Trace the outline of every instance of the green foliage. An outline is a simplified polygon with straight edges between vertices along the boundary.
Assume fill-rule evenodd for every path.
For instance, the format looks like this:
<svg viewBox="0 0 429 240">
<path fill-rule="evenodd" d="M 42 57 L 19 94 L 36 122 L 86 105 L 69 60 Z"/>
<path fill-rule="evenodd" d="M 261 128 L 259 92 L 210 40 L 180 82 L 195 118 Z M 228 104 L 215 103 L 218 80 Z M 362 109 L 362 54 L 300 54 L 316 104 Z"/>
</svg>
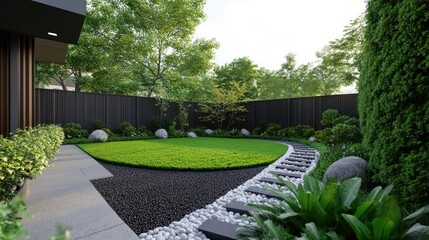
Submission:
<svg viewBox="0 0 429 240">
<path fill-rule="evenodd" d="M 429 17 L 429 5 L 427 1 L 405 0 L 387 2 L 379 0 L 373 0 L 368 2 L 366 19 L 367 23 L 362 71 L 359 81 L 359 110 L 364 138 L 364 143 L 370 150 L 370 159 L 368 167 L 374 182 L 384 184 L 393 184 L 400 199 L 408 205 L 417 207 L 428 204 L 429 196 L 429 176 L 426 165 L 429 161 L 429 93 L 428 75 L 429 63 L 429 39 L 428 35 Z"/>
<path fill-rule="evenodd" d="M 64 125 L 63 128 L 64 135 L 66 139 L 79 138 L 87 138 L 89 134 L 88 133 L 86 130 L 82 129 L 81 125 L 76 123 L 68 123 Z"/>
<path fill-rule="evenodd" d="M 169 128 L 171 125 L 172 121 L 165 117 L 155 116 L 151 118 L 150 125 L 150 130 L 153 132 L 161 128 L 165 129 L 169 129 Z"/>
<path fill-rule="evenodd" d="M 186 137 L 187 135 L 188 134 L 184 131 L 179 129 L 170 129 L 168 132 L 169 137 L 177 138 L 182 137 Z"/>
<path fill-rule="evenodd" d="M 351 125 L 341 124 L 337 124 L 332 129 L 332 134 L 331 143 L 336 144 L 343 144 L 360 143 L 362 140 L 362 135 L 359 128 L 355 126 Z"/>
<path fill-rule="evenodd" d="M 246 167 L 266 165 L 276 160 L 287 151 L 287 146 L 272 142 L 255 140 L 243 139 L 213 138 L 204 137 L 200 138 L 183 138 L 161 139 L 142 141 L 119 142 L 84 144 L 78 146 L 95 158 L 110 163 L 140 167 L 162 169 L 189 170 L 214 170 L 244 168 Z"/>
<path fill-rule="evenodd" d="M 271 136 L 273 137 L 278 136 L 278 132 L 282 129 L 282 126 L 278 124 L 274 123 L 269 123 L 271 124 L 268 124 L 266 129 L 263 134 L 267 136 Z"/>
<path fill-rule="evenodd" d="M 347 156 L 357 156 L 361 158 L 366 160 L 369 159 L 369 154 L 370 150 L 363 144 L 362 143 L 358 143 L 356 144 L 348 145 L 344 152 L 344 155 Z"/>
<path fill-rule="evenodd" d="M 245 86 L 245 91 L 243 94 L 244 98 L 249 99 L 257 99 L 257 89 L 254 83 L 255 83 L 258 78 L 258 72 L 257 67 L 247 56 L 242 58 L 235 59 L 230 63 L 228 63 L 223 66 L 217 67 L 214 69 L 215 77 L 215 83 L 223 89 L 230 90 L 235 90 L 235 85 Z"/>
<path fill-rule="evenodd" d="M 332 127 L 336 125 L 337 119 L 341 117 L 341 114 L 337 111 L 339 110 L 333 109 L 329 109 L 327 110 L 326 110 L 322 113 L 322 117 L 321 124 L 326 127 Z"/>
<path fill-rule="evenodd" d="M 229 89 L 225 89 L 218 87 L 214 88 L 212 95 L 211 101 L 206 103 L 199 103 L 199 110 L 202 114 L 201 118 L 200 116 L 201 121 L 206 122 L 210 124 L 214 124 L 218 129 L 230 129 L 234 124 L 239 122 L 244 121 L 244 114 L 247 110 L 243 103 L 245 91 L 246 91 L 245 87 L 241 86 L 234 82 Z"/>
<path fill-rule="evenodd" d="M 314 128 L 311 127 L 307 125 L 296 125 L 298 126 L 290 127 L 285 129 L 284 135 L 282 135 L 280 136 L 286 137 L 299 138 L 303 138 L 307 139 L 312 136 L 313 136 L 315 132 Z"/>
<path fill-rule="evenodd" d="M 197 128 L 192 128 L 188 131 L 190 132 L 194 132 L 197 136 L 203 136 L 208 135 L 205 132 L 205 130 L 208 128 L 204 127 L 195 127 Z"/>
<path fill-rule="evenodd" d="M 331 164 L 340 159 L 344 157 L 344 148 L 341 146 L 335 145 L 331 145 L 327 146 L 323 144 L 317 143 L 316 144 L 312 143 L 311 144 L 307 144 L 315 148 L 320 153 L 320 157 L 317 163 L 317 165 L 315 169 L 311 172 L 310 171 L 310 176 L 311 176 L 322 181 L 324 174 Z"/>
<path fill-rule="evenodd" d="M 145 140 L 151 139 L 155 139 L 156 137 L 153 136 L 153 133 L 149 132 L 147 133 L 149 134 L 140 134 L 132 136 L 124 136 L 112 135 L 114 136 L 108 138 L 105 142 L 109 142 L 126 141 Z M 91 139 L 85 138 L 77 138 L 73 139 L 65 139 L 63 143 L 64 145 L 69 144 L 78 144 L 95 143 L 99 143 L 99 141 L 89 140 Z"/>
<path fill-rule="evenodd" d="M 131 137 L 136 135 L 136 129 L 131 123 L 127 122 L 121 122 L 118 127 L 118 131 L 120 135 L 125 136 Z"/>
<path fill-rule="evenodd" d="M 48 239 L 51 240 L 69 240 L 71 239 L 71 235 L 70 230 L 67 229 L 62 227 L 61 225 L 57 225 L 57 235 L 52 237 Z"/>
<path fill-rule="evenodd" d="M 361 178 L 352 178 L 340 183 L 336 181 L 329 181 L 325 184 L 308 176 L 304 176 L 304 182 L 296 187 L 292 182 L 286 181 L 280 177 L 276 177 L 286 185 L 290 193 L 285 193 L 280 189 L 268 188 L 283 200 L 279 203 L 269 203 L 268 205 L 248 204 L 255 209 L 250 213 L 256 221 L 256 225 L 248 225 L 240 228 L 239 239 L 293 239 L 297 238 L 308 239 L 375 239 L 424 239 L 429 237 L 429 226 L 420 225 L 417 220 L 429 211 L 429 205 L 408 216 L 404 217 L 400 207 L 395 197 L 389 195 L 392 189 L 391 185 L 385 188 L 375 187 L 365 198 L 360 190 L 361 184 Z"/>
<path fill-rule="evenodd" d="M 108 128 L 101 128 L 101 130 L 105 132 L 108 136 L 109 137 L 113 136 L 115 134 Z"/>
<path fill-rule="evenodd" d="M 25 203 L 23 199 L 19 197 L 15 197 L 12 201 L 6 203 L 1 201 L 0 202 L 0 239 L 5 240 L 11 240 L 22 239 L 27 235 L 24 230 L 24 227 L 22 222 L 22 218 L 27 216 L 25 212 L 26 208 Z"/>
<path fill-rule="evenodd" d="M 99 119 L 94 119 L 91 124 L 90 132 L 91 130 L 91 132 L 95 130 L 104 129 L 108 128 L 106 124 Z"/>
<path fill-rule="evenodd" d="M 7 201 L 13 198 L 15 194 L 16 187 L 26 179 L 32 179 L 39 173 L 49 165 L 48 159 L 54 159 L 54 157 L 64 139 L 64 134 L 60 126 L 52 125 L 48 125 L 46 126 L 39 126 L 25 130 L 18 130 L 12 133 L 11 137 L 9 139 L 0 137 L 0 160 L 0 201 Z"/>
</svg>

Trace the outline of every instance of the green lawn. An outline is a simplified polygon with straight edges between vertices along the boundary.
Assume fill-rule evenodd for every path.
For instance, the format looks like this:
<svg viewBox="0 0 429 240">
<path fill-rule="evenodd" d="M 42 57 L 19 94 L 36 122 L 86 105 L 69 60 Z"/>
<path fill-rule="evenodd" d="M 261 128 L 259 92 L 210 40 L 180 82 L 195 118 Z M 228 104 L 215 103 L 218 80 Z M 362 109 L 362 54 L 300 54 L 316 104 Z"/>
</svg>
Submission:
<svg viewBox="0 0 429 240">
<path fill-rule="evenodd" d="M 175 138 L 171 139 L 162 139 L 135 141 L 115 142 L 84 144 L 77 145 L 82 149 L 96 159 L 111 163 L 141 167 L 161 169 L 190 170 L 213 170 L 242 168 L 269 164 L 276 160 L 287 151 L 287 146 L 282 144 L 267 141 L 244 139 L 212 138 Z"/>
</svg>

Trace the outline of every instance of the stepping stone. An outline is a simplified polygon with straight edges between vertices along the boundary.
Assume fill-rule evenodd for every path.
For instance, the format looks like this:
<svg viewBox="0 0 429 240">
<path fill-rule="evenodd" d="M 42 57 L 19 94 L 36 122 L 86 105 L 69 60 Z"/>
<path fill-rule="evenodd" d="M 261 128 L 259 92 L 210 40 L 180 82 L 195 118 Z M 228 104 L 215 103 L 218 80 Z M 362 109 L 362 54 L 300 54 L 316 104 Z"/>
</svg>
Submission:
<svg viewBox="0 0 429 240">
<path fill-rule="evenodd" d="M 292 154 L 289 156 L 298 158 L 311 159 L 312 160 L 316 158 L 313 156 L 298 155 L 292 153 Z"/>
<path fill-rule="evenodd" d="M 313 161 L 306 159 L 300 159 L 288 157 L 284 159 L 286 160 L 298 162 L 312 163 Z"/>
<path fill-rule="evenodd" d="M 283 183 L 276 178 L 272 178 L 262 177 L 264 178 L 259 179 L 259 181 L 268 183 L 272 184 L 276 184 L 282 186 L 286 186 Z"/>
<path fill-rule="evenodd" d="M 311 154 L 315 154 L 317 152 L 313 151 L 308 151 L 298 150 L 293 151 L 297 153 Z"/>
<path fill-rule="evenodd" d="M 277 165 L 276 168 L 283 169 L 291 170 L 295 171 L 306 172 L 306 170 L 298 167 L 283 165 Z"/>
<path fill-rule="evenodd" d="M 275 198 L 281 200 L 282 198 L 276 195 L 275 195 L 269 191 L 259 187 L 258 187 L 253 186 L 246 189 L 245 192 L 253 193 L 259 195 L 264 195 L 268 198 Z"/>
<path fill-rule="evenodd" d="M 280 176 L 295 178 L 301 178 L 302 174 L 294 173 L 284 172 L 274 171 L 270 171 L 271 174 L 276 174 Z"/>
<path fill-rule="evenodd" d="M 298 166 L 309 167 L 312 165 L 304 163 L 303 163 L 292 161 L 283 161 L 280 163 L 285 164 Z"/>
<path fill-rule="evenodd" d="M 249 211 L 251 211 L 254 209 L 248 206 L 247 206 L 245 202 L 235 201 L 231 201 L 231 202 L 225 205 L 225 207 L 228 212 L 232 212 L 241 214 L 241 215 L 245 214 L 249 216 Z"/>
<path fill-rule="evenodd" d="M 291 154 L 291 155 L 298 156 L 303 156 L 315 158 L 317 156 L 314 154 L 303 154 L 294 152 L 292 153 Z"/>
<path fill-rule="evenodd" d="M 240 226 L 232 224 L 223 222 L 213 219 L 209 219 L 204 222 L 198 227 L 198 230 L 204 233 L 209 239 L 216 240 L 233 240 L 238 239 L 235 237 L 237 229 Z"/>
<path fill-rule="evenodd" d="M 294 151 L 293 153 L 292 151 L 292 154 L 307 155 L 314 155 L 317 154 L 312 152 L 306 153 L 298 152 Z"/>
</svg>

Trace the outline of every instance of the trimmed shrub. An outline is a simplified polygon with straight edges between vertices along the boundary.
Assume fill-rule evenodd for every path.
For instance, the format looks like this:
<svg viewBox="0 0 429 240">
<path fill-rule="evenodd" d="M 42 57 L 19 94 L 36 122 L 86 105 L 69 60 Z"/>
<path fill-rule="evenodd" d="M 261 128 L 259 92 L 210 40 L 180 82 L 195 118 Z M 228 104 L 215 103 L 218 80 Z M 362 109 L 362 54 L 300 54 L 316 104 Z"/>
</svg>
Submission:
<svg viewBox="0 0 429 240">
<path fill-rule="evenodd" d="M 90 132 L 91 130 L 91 132 L 95 130 L 104 130 L 102 129 L 108 128 L 106 124 L 99 119 L 94 119 L 91 124 Z"/>
<path fill-rule="evenodd" d="M 344 155 L 347 156 L 356 156 L 364 159 L 368 161 L 369 157 L 369 154 L 368 154 L 370 150 L 364 145 L 360 143 L 356 144 L 354 144 L 347 146 L 346 150 L 344 151 Z"/>
<path fill-rule="evenodd" d="M 103 128 L 99 129 L 102 130 L 110 137 L 114 135 L 114 133 L 108 128 Z"/>
<path fill-rule="evenodd" d="M 65 138 L 69 139 L 76 138 L 87 138 L 89 134 L 87 133 L 89 132 L 83 129 L 82 129 L 81 125 L 76 123 L 68 123 L 63 126 L 63 130 Z"/>
<path fill-rule="evenodd" d="M 259 127 L 257 127 L 252 130 L 252 135 L 259 135 L 263 133 L 262 129 Z"/>
<path fill-rule="evenodd" d="M 234 129 L 229 130 L 228 133 L 229 136 L 237 136 L 241 135 L 241 131 L 238 129 L 232 128 Z"/>
<path fill-rule="evenodd" d="M 118 129 L 119 134 L 123 136 L 135 136 L 137 131 L 136 129 L 131 123 L 127 122 L 123 122 L 119 124 Z"/>
<path fill-rule="evenodd" d="M 336 122 L 336 120 L 342 115 L 337 111 L 339 110 L 333 109 L 327 109 L 329 110 L 325 110 L 322 114 L 321 124 L 326 127 L 331 127 L 335 126 Z"/>
<path fill-rule="evenodd" d="M 271 136 L 278 136 L 278 132 L 282 129 L 281 125 L 274 123 L 269 123 L 264 133 L 264 135 Z"/>
<path fill-rule="evenodd" d="M 355 126 L 343 124 L 337 124 L 332 130 L 332 143 L 337 144 L 343 144 L 360 143 L 362 140 L 362 135 L 359 129 Z"/>
<path fill-rule="evenodd" d="M 389 1 L 373 0 L 368 2 L 366 16 L 367 28 L 366 26 L 363 62 L 359 83 L 359 110 L 365 145 L 370 149 L 369 169 L 372 174 L 374 183 L 393 184 L 400 199 L 409 205 L 420 206 L 429 204 L 429 176 L 427 168 L 429 161 L 429 86 L 428 82 L 429 66 L 429 5 L 427 1 L 407 0 Z"/>
<path fill-rule="evenodd" d="M 48 159 L 53 159 L 64 139 L 64 134 L 61 127 L 54 125 L 49 125 L 47 126 L 39 126 L 25 130 L 18 130 L 12 133 L 10 139 L 0 137 L 0 165 L 0 201 L 8 201 L 14 197 L 16 188 L 20 184 L 26 179 L 32 179 L 39 173 L 49 165 Z"/>
<path fill-rule="evenodd" d="M 344 123 L 344 124 L 358 127 L 359 129 L 360 125 L 359 120 L 355 118 L 350 118 L 342 123 Z"/>
</svg>

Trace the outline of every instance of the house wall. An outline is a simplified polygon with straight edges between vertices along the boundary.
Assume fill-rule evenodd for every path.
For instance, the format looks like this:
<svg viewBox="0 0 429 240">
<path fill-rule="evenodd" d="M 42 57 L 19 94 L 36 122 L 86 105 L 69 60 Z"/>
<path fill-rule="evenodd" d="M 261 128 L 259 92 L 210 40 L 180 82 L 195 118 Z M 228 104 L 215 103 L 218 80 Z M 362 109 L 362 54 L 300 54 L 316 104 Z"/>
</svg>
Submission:
<svg viewBox="0 0 429 240">
<path fill-rule="evenodd" d="M 0 114 L 0 134 L 6 136 L 12 131 L 18 128 L 24 128 L 33 125 L 34 121 L 34 37 L 4 31 L 0 31 Z"/>
</svg>

